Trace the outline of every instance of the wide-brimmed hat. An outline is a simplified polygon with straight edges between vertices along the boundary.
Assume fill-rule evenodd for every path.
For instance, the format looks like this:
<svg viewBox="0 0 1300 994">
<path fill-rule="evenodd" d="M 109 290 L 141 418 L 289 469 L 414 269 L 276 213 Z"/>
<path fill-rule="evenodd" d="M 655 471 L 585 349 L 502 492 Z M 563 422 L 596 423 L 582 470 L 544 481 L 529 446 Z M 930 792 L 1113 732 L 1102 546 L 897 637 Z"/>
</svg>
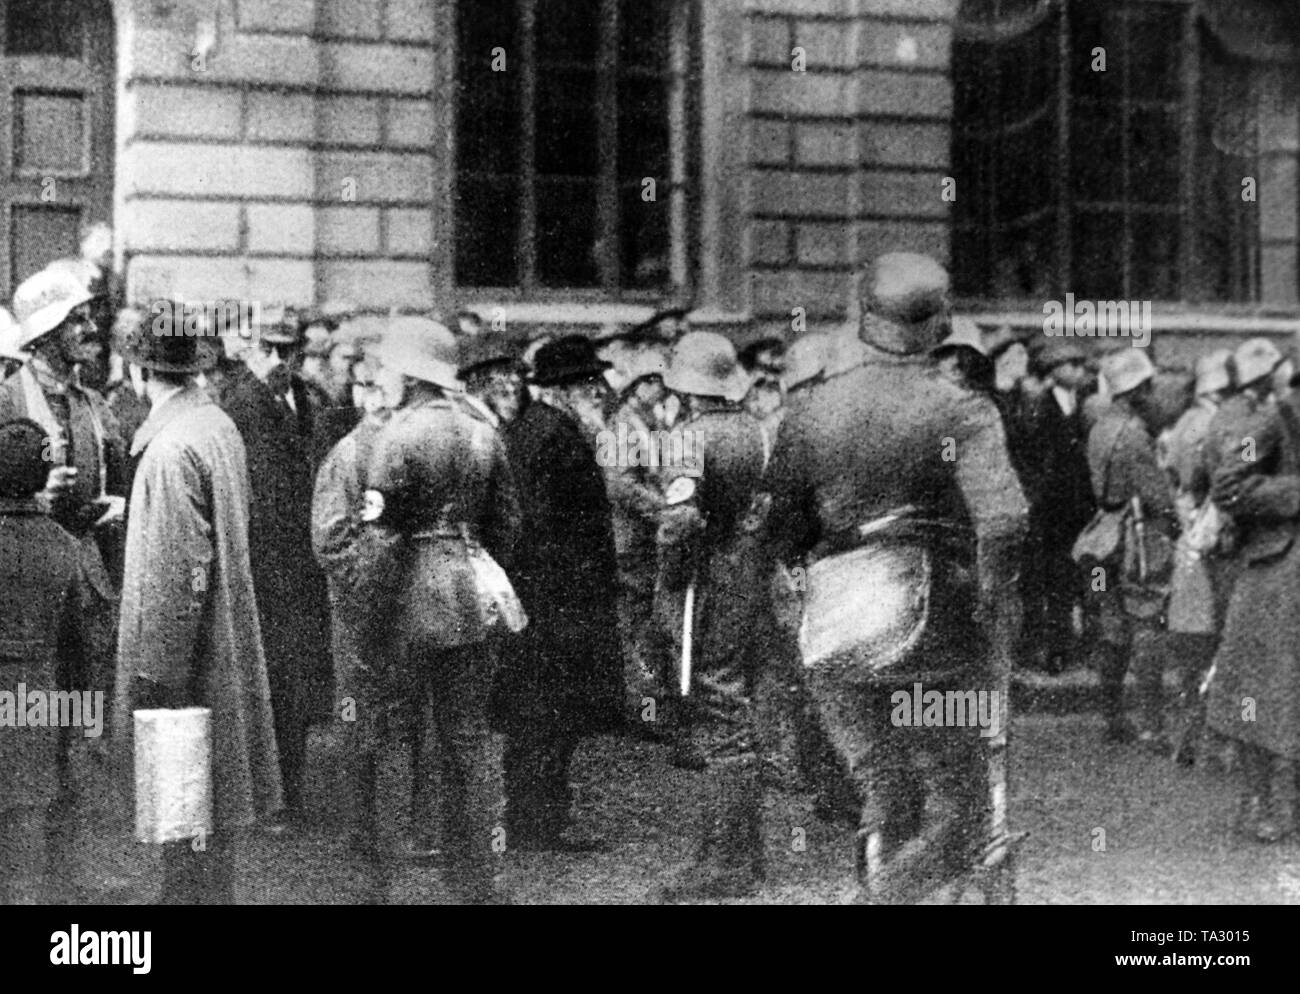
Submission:
<svg viewBox="0 0 1300 994">
<path fill-rule="evenodd" d="M 463 383 L 457 378 L 457 346 L 455 337 L 445 325 L 427 318 L 415 316 L 397 316 L 389 320 L 381 338 L 367 350 L 367 355 L 375 358 L 382 364 L 407 376 L 453 391 L 463 391 Z"/>
<path fill-rule="evenodd" d="M 743 398 L 751 385 L 750 379 L 741 367 L 734 346 L 728 338 L 714 332 L 692 331 L 683 336 L 674 347 L 664 379 L 665 386 L 677 393 L 716 397 L 737 401 Z"/>
<path fill-rule="evenodd" d="M 1237 386 L 1244 386 L 1271 374 L 1286 358 L 1269 338 L 1257 337 L 1243 343 L 1234 351 L 1232 359 L 1235 379 Z"/>
<path fill-rule="evenodd" d="M 503 334 L 495 332 L 485 332 L 476 335 L 460 336 L 458 346 L 458 356 L 459 376 L 465 377 L 494 366 L 502 365 L 519 366 L 519 349 L 517 343 Z"/>
<path fill-rule="evenodd" d="M 1126 348 L 1112 353 L 1102 358 L 1101 373 L 1111 396 L 1118 396 L 1128 393 L 1154 377 L 1156 370 L 1144 350 L 1135 348 Z"/>
<path fill-rule="evenodd" d="M 62 324 L 75 308 L 91 300 L 92 295 L 85 283 L 66 270 L 46 268 L 23 281 L 14 293 L 13 302 L 14 314 L 21 327 L 18 344 L 20 348 L 26 348 Z"/>
<path fill-rule="evenodd" d="M 593 342 L 581 335 L 570 335 L 546 343 L 539 348 L 533 358 L 533 370 L 531 381 L 539 386 L 555 386 L 592 379 L 604 373 L 612 364 L 598 357 Z"/>
<path fill-rule="evenodd" d="M 1230 350 L 1224 348 L 1215 350 L 1197 358 L 1195 365 L 1195 391 L 1197 395 L 1204 395 L 1227 389 L 1231 386 L 1231 376 L 1230 365 L 1233 354 Z"/>
<path fill-rule="evenodd" d="M 813 380 L 826 370 L 834 349 L 834 344 L 829 335 L 818 333 L 805 333 L 796 339 L 786 351 L 782 382 L 786 389 L 790 390 Z"/>
<path fill-rule="evenodd" d="M 43 489 L 50 469 L 46 459 L 47 433 L 38 423 L 25 418 L 19 418 L 0 424 L 0 499 L 28 499 Z"/>
</svg>

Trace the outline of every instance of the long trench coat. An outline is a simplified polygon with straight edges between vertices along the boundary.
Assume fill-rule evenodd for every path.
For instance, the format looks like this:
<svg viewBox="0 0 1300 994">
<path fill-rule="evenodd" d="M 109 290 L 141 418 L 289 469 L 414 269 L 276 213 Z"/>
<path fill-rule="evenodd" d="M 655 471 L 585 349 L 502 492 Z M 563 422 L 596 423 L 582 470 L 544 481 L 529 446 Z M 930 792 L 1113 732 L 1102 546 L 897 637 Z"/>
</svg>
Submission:
<svg viewBox="0 0 1300 994">
<path fill-rule="evenodd" d="M 1300 426 L 1300 392 L 1280 401 L 1276 413 L 1259 412 L 1264 419 L 1249 434 L 1256 446 L 1253 478 L 1229 510 L 1239 532 L 1238 573 L 1215 663 L 1207 710 L 1208 725 L 1223 735 L 1258 746 L 1291 760 L 1300 759 L 1300 614 L 1292 608 L 1300 597 L 1300 545 L 1295 540 L 1300 521 Z M 1226 440 L 1219 464 L 1220 472 L 1233 461 L 1241 462 L 1241 437 Z"/>
<path fill-rule="evenodd" d="M 266 664 L 249 560 L 248 535 L 249 484 L 242 439 L 231 421 L 198 387 L 189 387 L 156 406 L 135 437 L 131 454 L 142 453 L 132 491 L 119 631 L 114 727 L 123 742 L 130 743 L 133 682 L 140 675 L 165 686 L 174 698 L 211 709 L 214 823 L 220 828 L 246 825 L 281 808 L 281 786 Z"/>
</svg>

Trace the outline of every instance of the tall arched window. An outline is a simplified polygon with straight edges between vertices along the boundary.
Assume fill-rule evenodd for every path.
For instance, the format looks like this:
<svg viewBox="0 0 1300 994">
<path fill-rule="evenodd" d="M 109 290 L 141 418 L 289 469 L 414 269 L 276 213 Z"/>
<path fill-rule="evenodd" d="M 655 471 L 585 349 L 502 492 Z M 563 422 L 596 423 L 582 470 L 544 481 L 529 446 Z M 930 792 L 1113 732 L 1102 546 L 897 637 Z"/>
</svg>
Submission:
<svg viewBox="0 0 1300 994">
<path fill-rule="evenodd" d="M 111 0 L 3 0 L 0 5 L 0 200 L 5 229 L 0 240 L 0 291 L 7 300 L 17 283 L 59 256 L 78 255 L 81 231 L 91 222 L 111 221 L 115 148 L 113 138 L 114 24 Z"/>
</svg>

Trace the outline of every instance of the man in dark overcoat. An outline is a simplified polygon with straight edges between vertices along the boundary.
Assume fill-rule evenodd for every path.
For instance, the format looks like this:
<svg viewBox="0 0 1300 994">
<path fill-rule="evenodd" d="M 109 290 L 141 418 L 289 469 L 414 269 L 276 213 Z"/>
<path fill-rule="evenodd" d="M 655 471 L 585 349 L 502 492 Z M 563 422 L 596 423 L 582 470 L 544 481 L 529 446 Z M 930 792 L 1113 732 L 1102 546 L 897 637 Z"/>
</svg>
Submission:
<svg viewBox="0 0 1300 994">
<path fill-rule="evenodd" d="M 1028 426 L 1024 439 L 1029 445 L 1029 473 L 1034 499 L 1030 506 L 1030 539 L 1026 549 L 1023 591 L 1025 613 L 1023 639 L 1027 658 L 1050 672 L 1059 672 L 1076 662 L 1072 615 L 1083 588 L 1081 571 L 1070 555 L 1075 538 L 1095 512 L 1086 452 L 1088 432 L 1082 413 L 1082 389 L 1086 376 L 1083 350 L 1070 339 L 1043 350 L 1038 360 L 1045 388 L 1030 400 L 1027 414 Z"/>
<path fill-rule="evenodd" d="M 534 850 L 589 851 L 600 843 L 570 830 L 569 766 L 581 738 L 616 729 L 621 723 L 623 668 L 616 607 L 617 563 L 606 483 L 588 434 L 574 415 L 522 393 L 519 413 L 502 430 L 520 497 L 523 526 L 511 578 L 530 620 L 513 657 L 504 661 L 498 693 L 499 716 L 507 735 L 504 760 L 507 847 Z M 547 343 L 535 355 L 532 382 L 558 402 L 576 409 L 598 409 L 605 389 L 602 374 L 607 367 L 587 339 L 574 336 Z"/>
<path fill-rule="evenodd" d="M 310 524 L 315 468 L 314 420 L 317 406 L 305 384 L 284 361 L 298 349 L 298 329 L 275 323 L 276 315 L 268 309 L 262 325 L 251 329 L 240 352 L 242 364 L 231 367 L 222 383 L 219 402 L 244 439 L 251 494 L 249 530 L 250 554 L 265 653 L 269 670 L 288 822 L 300 822 L 309 725 L 330 712 L 332 692 L 332 671 L 326 578 L 313 556 Z"/>
</svg>

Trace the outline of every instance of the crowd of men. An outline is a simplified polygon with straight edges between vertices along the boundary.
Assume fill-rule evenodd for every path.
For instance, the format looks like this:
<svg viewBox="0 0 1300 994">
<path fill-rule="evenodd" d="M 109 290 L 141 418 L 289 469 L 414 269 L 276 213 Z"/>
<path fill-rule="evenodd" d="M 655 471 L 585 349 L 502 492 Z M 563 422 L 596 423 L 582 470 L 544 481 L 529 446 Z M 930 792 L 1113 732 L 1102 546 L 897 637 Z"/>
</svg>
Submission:
<svg viewBox="0 0 1300 994">
<path fill-rule="evenodd" d="M 673 764 L 704 770 L 697 855 L 657 888 L 665 901 L 752 894 L 764 880 L 763 787 L 803 778 L 825 816 L 849 819 L 866 897 L 886 900 L 881 863 L 931 827 L 955 860 L 968 860 L 1001 828 L 980 752 L 970 735 L 935 743 L 891 726 L 890 689 L 924 679 L 939 687 L 1003 687 L 1014 665 L 1054 672 L 1088 663 L 1101 675 L 1108 741 L 1140 740 L 1189 762 L 1210 730 L 1237 743 L 1243 777 L 1241 829 L 1264 841 L 1291 829 L 1289 766 L 1300 751 L 1297 633 L 1277 610 L 1300 554 L 1290 541 L 1300 510 L 1300 424 L 1288 397 L 1292 363 L 1262 338 L 1198 362 L 1195 380 L 1157 371 L 1142 348 L 1091 354 L 1074 342 L 979 327 L 949 312 L 947 272 L 929 257 L 893 252 L 862 274 L 862 320 L 830 334 L 728 336 L 692 328 L 689 308 L 669 308 L 638 325 L 532 338 L 464 311 L 447 324 L 430 316 L 357 314 L 347 304 L 213 320 L 194 333 L 160 334 L 150 312 L 113 304 L 103 268 L 58 262 L 19 285 L 0 333 L 0 685 L 107 691 L 116 769 L 129 768 L 133 710 L 201 706 L 211 712 L 213 828 L 203 845 L 165 844 L 163 902 L 232 902 L 237 832 L 301 832 L 309 728 L 337 721 L 344 737 L 347 850 L 365 880 L 364 900 L 389 898 L 393 860 L 382 823 L 382 758 L 396 744 L 409 751 L 414 796 L 438 764 L 438 797 L 411 797 L 413 834 L 401 856 L 438 859 L 454 900 L 502 901 L 493 873 L 501 850 L 596 852 L 610 847 L 574 822 L 568 769 L 583 738 L 617 732 L 666 739 Z M 18 899 L 37 873 L 42 899 L 68 899 L 69 736 L 0 725 L 0 900 Z M 839 596 L 856 626 L 830 664 L 810 665 L 818 611 Z M 504 824 L 496 824 L 492 732 L 503 733 Z M 906 590 L 895 616 L 864 610 L 880 582 Z M 1137 727 L 1125 715 L 1122 682 L 1131 664 L 1140 690 Z M 1166 660 L 1183 667 L 1184 698 L 1162 700 Z M 1121 539 L 1085 556 L 1075 543 L 1110 529 Z M 916 754 L 955 742 L 953 761 L 925 764 Z M 23 862 L 30 838 L 45 839 L 44 868 Z M 781 760 L 788 729 L 799 758 L 792 773 Z"/>
</svg>

